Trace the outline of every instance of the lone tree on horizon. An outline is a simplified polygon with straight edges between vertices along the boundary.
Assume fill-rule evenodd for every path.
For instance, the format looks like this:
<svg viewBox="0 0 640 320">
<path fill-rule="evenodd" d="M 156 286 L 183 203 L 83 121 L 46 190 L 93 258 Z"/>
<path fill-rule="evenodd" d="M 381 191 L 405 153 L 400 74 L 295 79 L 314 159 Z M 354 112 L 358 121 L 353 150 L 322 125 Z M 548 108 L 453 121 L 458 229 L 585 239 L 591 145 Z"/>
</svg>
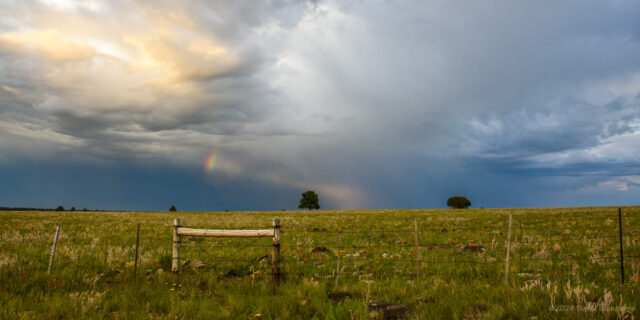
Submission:
<svg viewBox="0 0 640 320">
<path fill-rule="evenodd" d="M 320 209 L 319 201 L 318 196 L 314 191 L 309 190 L 301 194 L 302 198 L 301 197 L 300 202 L 298 208 L 305 209 L 303 208 L 308 208 L 309 210 L 314 209 Z"/>
<path fill-rule="evenodd" d="M 176 212 L 177 210 L 175 206 L 176 205 L 172 205 L 169 210 L 171 212 Z"/>
<path fill-rule="evenodd" d="M 447 200 L 447 206 L 457 209 L 467 208 L 467 207 L 471 206 L 471 203 L 466 197 L 462 196 L 453 196 Z"/>
</svg>

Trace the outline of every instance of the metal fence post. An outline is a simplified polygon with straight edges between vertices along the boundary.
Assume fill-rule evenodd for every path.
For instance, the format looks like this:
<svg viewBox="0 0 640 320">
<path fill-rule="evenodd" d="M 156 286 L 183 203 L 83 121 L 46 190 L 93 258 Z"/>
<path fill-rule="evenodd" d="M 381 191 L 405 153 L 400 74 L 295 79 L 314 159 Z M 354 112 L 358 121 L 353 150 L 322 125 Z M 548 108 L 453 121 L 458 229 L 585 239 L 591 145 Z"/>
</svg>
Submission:
<svg viewBox="0 0 640 320">
<path fill-rule="evenodd" d="M 138 257 L 139 249 L 139 245 L 140 227 L 140 223 L 138 223 L 137 226 L 136 244 L 135 248 L 134 273 L 134 279 L 136 279 L 137 275 Z"/>
<path fill-rule="evenodd" d="M 340 248 L 341 234 L 341 230 L 339 230 L 338 233 L 337 253 L 337 261 L 336 274 L 335 287 L 337 288 L 339 283 L 340 265 Z"/>
<path fill-rule="evenodd" d="M 624 260 L 622 236 L 622 225 L 621 208 L 618 208 L 619 228 L 619 238 L 620 258 L 621 277 L 621 281 L 624 285 L 625 280 L 624 271 Z"/>
</svg>

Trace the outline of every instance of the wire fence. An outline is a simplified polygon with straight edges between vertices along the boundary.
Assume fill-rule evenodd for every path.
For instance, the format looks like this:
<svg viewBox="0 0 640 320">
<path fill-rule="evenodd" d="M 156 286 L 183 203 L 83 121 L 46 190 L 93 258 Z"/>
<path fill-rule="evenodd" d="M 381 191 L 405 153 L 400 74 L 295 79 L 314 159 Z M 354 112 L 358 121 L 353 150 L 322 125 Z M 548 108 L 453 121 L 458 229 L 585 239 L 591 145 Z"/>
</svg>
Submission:
<svg viewBox="0 0 640 320">
<path fill-rule="evenodd" d="M 301 224 L 289 227 L 285 220 L 281 229 L 281 272 L 286 280 L 306 277 L 336 281 L 367 281 L 377 279 L 404 279 L 413 283 L 433 277 L 452 279 L 478 279 L 515 282 L 550 276 L 578 269 L 582 272 L 602 273 L 602 270 L 620 271 L 619 280 L 624 281 L 624 270 L 636 279 L 640 270 L 640 221 L 637 216 L 625 216 L 624 226 L 618 216 L 601 214 L 595 217 L 573 216 L 554 216 L 547 219 L 519 219 L 518 214 L 511 225 L 506 221 L 493 221 L 480 225 L 458 224 L 454 222 L 437 225 L 426 219 L 392 221 L 393 228 L 362 228 L 358 224 L 327 227 Z M 99 227 L 115 230 L 106 237 L 95 237 L 97 226 L 85 226 L 71 221 L 56 221 L 62 227 L 56 250 L 53 272 L 68 270 L 103 274 L 129 274 L 132 279 L 169 271 L 171 264 L 172 227 L 169 221 L 141 226 L 132 219 Z M 271 244 L 270 239 L 258 238 L 243 239 L 183 237 L 181 245 L 183 273 L 211 272 L 224 277 L 271 277 Z M 0 260 L 0 269 L 8 266 L 21 270 L 17 273 L 42 272 L 49 259 L 48 253 L 52 245 L 52 240 L 43 240 L 42 236 L 23 233 L 7 239 L 0 239 L 0 251 L 15 253 L 11 259 Z M 513 276 L 506 280 L 510 272 Z"/>
</svg>

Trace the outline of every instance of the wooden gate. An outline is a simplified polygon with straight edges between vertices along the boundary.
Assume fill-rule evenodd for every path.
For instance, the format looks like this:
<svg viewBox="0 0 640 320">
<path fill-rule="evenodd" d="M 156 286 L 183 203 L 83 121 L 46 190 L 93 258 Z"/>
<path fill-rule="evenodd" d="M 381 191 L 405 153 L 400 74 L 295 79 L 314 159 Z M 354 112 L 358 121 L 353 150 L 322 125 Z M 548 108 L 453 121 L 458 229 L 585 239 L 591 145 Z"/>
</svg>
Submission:
<svg viewBox="0 0 640 320">
<path fill-rule="evenodd" d="M 172 273 L 180 273 L 180 245 L 182 236 L 215 237 L 273 237 L 272 262 L 272 278 L 274 282 L 278 283 L 280 279 L 280 221 L 277 217 L 273 219 L 272 229 L 248 230 L 229 230 L 207 229 L 199 229 L 185 228 L 181 226 L 181 219 L 175 218 L 173 225 L 173 244 L 172 267 Z"/>
</svg>

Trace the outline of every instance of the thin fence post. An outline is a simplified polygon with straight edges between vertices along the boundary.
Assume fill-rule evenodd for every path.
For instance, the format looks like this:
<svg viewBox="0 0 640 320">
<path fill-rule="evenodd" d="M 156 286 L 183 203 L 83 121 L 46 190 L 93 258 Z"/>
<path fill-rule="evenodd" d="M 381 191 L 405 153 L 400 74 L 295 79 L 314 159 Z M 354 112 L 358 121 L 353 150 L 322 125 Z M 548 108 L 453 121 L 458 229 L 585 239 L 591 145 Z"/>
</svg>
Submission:
<svg viewBox="0 0 640 320">
<path fill-rule="evenodd" d="M 134 272 L 133 274 L 135 280 L 137 276 L 138 257 L 139 249 L 140 225 L 140 222 L 139 224 L 138 222 L 137 227 L 136 244 L 135 249 L 134 268 Z"/>
<path fill-rule="evenodd" d="M 618 208 L 619 228 L 619 237 L 620 257 L 621 278 L 621 280 L 624 285 L 625 280 L 624 271 L 624 262 L 623 257 L 624 257 L 623 253 L 622 224 L 621 208 Z"/>
<path fill-rule="evenodd" d="M 53 244 L 50 253 L 50 259 L 47 271 L 47 273 L 50 273 L 51 271 L 54 260 L 55 253 L 58 239 L 60 228 L 60 226 L 57 226 L 55 232 Z"/>
<path fill-rule="evenodd" d="M 180 243 L 181 238 L 178 233 L 178 229 L 181 225 L 181 218 L 175 218 L 173 225 L 173 243 L 172 266 L 172 273 L 180 273 Z"/>
<path fill-rule="evenodd" d="M 336 274 L 335 287 L 337 288 L 339 283 L 340 265 L 340 250 L 341 234 L 341 230 L 339 230 L 338 233 L 337 253 L 337 261 Z"/>
<path fill-rule="evenodd" d="M 419 283 L 420 277 L 420 269 L 419 252 L 418 231 L 418 225 L 417 218 L 414 218 L 415 232 L 414 230 L 415 246 L 415 250 L 416 260 L 415 258 L 416 266 L 416 283 Z"/>
<path fill-rule="evenodd" d="M 511 234 L 512 226 L 512 215 L 513 214 L 509 213 L 508 233 L 507 240 L 506 252 L 505 271 L 505 284 L 508 284 L 509 271 L 510 251 Z"/>
<path fill-rule="evenodd" d="M 274 232 L 273 241 L 272 264 L 272 278 L 275 283 L 279 285 L 280 277 L 280 220 L 277 218 L 273 218 L 273 226 Z"/>
<path fill-rule="evenodd" d="M 520 225 L 520 239 L 521 243 L 524 243 L 524 234 L 522 222 L 521 220 Z M 521 251 L 522 250 L 518 251 L 518 257 L 519 261 L 518 270 L 523 270 L 522 269 L 522 255 Z M 523 271 L 519 271 L 521 272 Z"/>
</svg>

